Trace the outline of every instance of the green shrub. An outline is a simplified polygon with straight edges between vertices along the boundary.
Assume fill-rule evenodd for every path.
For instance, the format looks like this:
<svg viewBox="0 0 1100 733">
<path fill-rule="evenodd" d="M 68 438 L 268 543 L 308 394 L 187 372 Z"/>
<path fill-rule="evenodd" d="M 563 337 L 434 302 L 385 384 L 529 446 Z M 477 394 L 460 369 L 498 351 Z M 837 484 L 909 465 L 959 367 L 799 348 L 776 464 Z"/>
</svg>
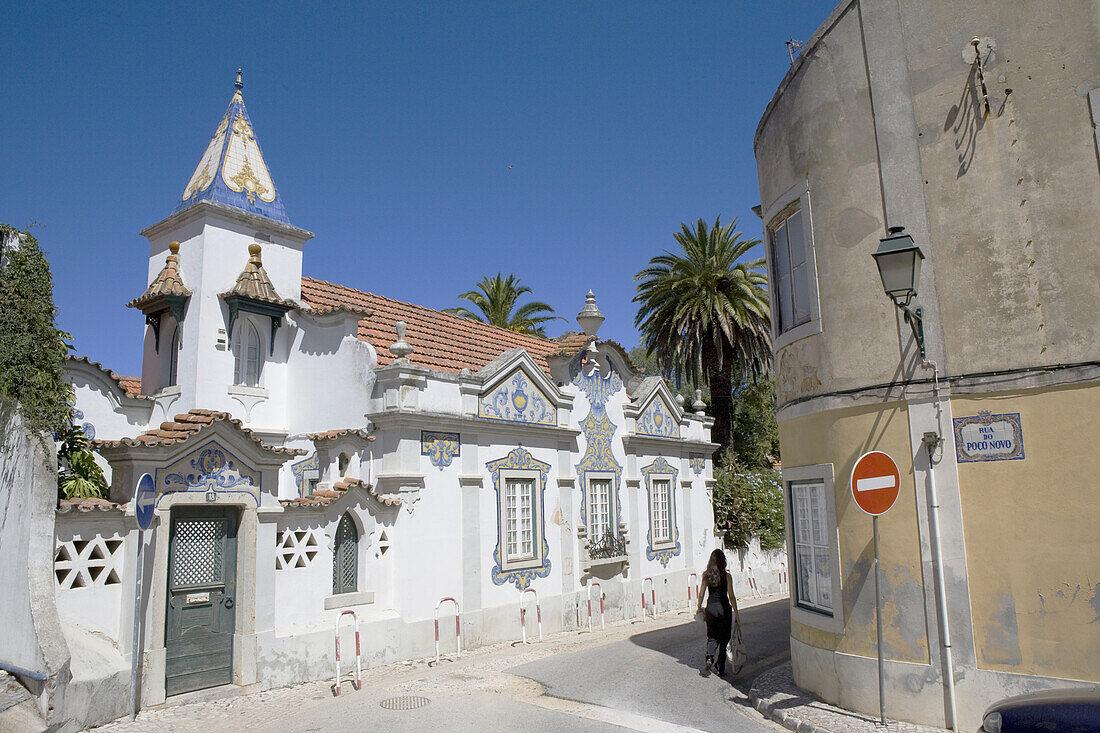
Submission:
<svg viewBox="0 0 1100 733">
<path fill-rule="evenodd" d="M 70 423 L 69 389 L 62 379 L 63 363 L 69 348 L 65 340 L 70 337 L 57 329 L 54 322 L 55 309 L 52 294 L 53 285 L 48 263 L 34 236 L 0 224 L 0 358 L 0 403 L 16 406 L 28 430 L 36 433 L 64 431 Z"/>
<path fill-rule="evenodd" d="M 774 550 L 784 547 L 785 531 L 781 476 L 775 468 L 761 468 L 749 469 L 731 450 L 726 449 L 720 464 L 715 466 L 713 500 L 716 530 L 725 531 L 725 546 L 730 549 L 747 549 L 753 536 L 758 537 L 762 550 Z"/>
</svg>

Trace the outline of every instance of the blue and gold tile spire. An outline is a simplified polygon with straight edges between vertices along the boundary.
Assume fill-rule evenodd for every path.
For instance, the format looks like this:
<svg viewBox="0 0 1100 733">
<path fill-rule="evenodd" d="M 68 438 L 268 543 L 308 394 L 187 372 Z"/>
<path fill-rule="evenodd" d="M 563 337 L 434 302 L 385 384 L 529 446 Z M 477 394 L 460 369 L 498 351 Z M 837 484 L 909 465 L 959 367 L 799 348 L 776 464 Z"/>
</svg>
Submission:
<svg viewBox="0 0 1100 733">
<path fill-rule="evenodd" d="M 227 111 L 185 189 L 175 212 L 202 200 L 227 205 L 289 224 L 283 203 L 264 160 L 245 107 L 242 94 L 243 85 L 241 69 L 237 69 L 235 89 Z"/>
</svg>

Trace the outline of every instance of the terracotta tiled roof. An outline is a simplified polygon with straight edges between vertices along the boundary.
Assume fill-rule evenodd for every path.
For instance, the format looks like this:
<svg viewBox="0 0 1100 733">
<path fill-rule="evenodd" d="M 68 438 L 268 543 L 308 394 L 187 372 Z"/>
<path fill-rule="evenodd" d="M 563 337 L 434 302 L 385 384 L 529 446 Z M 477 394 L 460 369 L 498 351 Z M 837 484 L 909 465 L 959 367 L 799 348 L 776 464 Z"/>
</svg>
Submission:
<svg viewBox="0 0 1100 733">
<path fill-rule="evenodd" d="M 94 448 L 114 448 L 121 447 L 170 445 L 181 442 L 198 433 L 215 422 L 224 421 L 232 423 L 256 444 L 270 453 L 290 456 L 305 455 L 306 451 L 291 448 L 272 446 L 263 442 L 250 429 L 244 428 L 240 420 L 233 419 L 229 413 L 202 409 L 192 409 L 187 414 L 177 414 L 171 422 L 164 422 L 157 428 L 149 430 L 135 438 L 125 438 L 113 441 L 99 440 L 91 442 Z"/>
<path fill-rule="evenodd" d="M 174 296 L 189 297 L 193 292 L 185 286 L 179 273 L 179 242 L 171 242 L 170 247 L 170 253 L 166 258 L 166 262 L 162 270 L 141 296 L 127 303 L 127 307 L 140 308 L 144 305 L 164 296 Z"/>
<path fill-rule="evenodd" d="M 76 499 L 64 499 L 59 502 L 57 512 L 63 514 L 74 512 L 88 513 L 94 511 L 108 512 L 111 511 L 125 511 L 125 504 L 119 504 L 100 498 L 78 498 Z"/>
<path fill-rule="evenodd" d="M 280 501 L 281 505 L 287 508 L 315 508 L 327 506 L 340 498 L 349 490 L 357 487 L 365 490 L 380 503 L 386 506 L 398 506 L 401 502 L 401 498 L 378 494 L 372 485 L 361 480 L 352 478 L 353 479 L 342 479 L 334 483 L 331 489 L 317 489 L 310 496 Z"/>
<path fill-rule="evenodd" d="M 357 428 L 348 428 L 344 429 L 333 430 L 307 435 L 308 439 L 315 442 L 319 441 L 330 440 L 346 436 L 354 436 L 371 442 L 376 439 L 368 430 Z"/>
<path fill-rule="evenodd" d="M 550 339 L 515 333 L 493 326 L 428 308 L 304 276 L 302 280 L 302 301 L 314 309 L 332 308 L 340 305 L 373 311 L 372 315 L 359 321 L 359 338 L 372 344 L 377 350 L 379 366 L 390 365 L 395 359 L 388 349 L 396 340 L 395 324 L 400 320 L 407 324 L 406 341 L 415 348 L 408 360 L 414 364 L 440 371 L 456 373 L 466 368 L 476 372 L 502 353 L 515 348 L 524 348 L 548 374 L 547 356 L 568 348 L 578 349 L 585 344 L 583 334 L 572 334 L 560 339 Z"/>
<path fill-rule="evenodd" d="M 122 376 L 106 368 L 98 362 L 92 360 L 88 357 L 76 357 L 70 356 L 65 358 L 70 361 L 87 364 L 97 369 L 105 374 L 118 385 L 121 390 L 129 397 L 139 399 L 153 399 L 149 396 L 141 395 L 140 377 L 130 377 Z"/>
<path fill-rule="evenodd" d="M 223 297 L 233 295 L 246 298 L 250 300 L 286 306 L 295 307 L 294 301 L 287 301 L 280 297 L 262 265 L 260 244 L 251 244 L 249 248 L 250 257 L 232 289 L 222 294 Z"/>
<path fill-rule="evenodd" d="M 141 393 L 141 378 L 116 375 L 112 371 L 112 374 L 118 383 L 127 393 L 130 397 L 144 397 Z"/>
</svg>

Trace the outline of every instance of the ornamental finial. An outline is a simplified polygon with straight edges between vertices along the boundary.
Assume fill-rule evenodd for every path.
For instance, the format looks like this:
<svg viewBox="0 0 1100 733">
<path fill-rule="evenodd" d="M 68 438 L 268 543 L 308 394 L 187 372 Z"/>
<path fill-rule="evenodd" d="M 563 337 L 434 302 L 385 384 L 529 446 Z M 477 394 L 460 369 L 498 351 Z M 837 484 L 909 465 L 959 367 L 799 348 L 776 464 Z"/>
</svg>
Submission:
<svg viewBox="0 0 1100 733">
<path fill-rule="evenodd" d="M 242 69 L 238 68 L 236 72 L 236 80 L 234 86 L 239 91 L 243 90 Z"/>
</svg>

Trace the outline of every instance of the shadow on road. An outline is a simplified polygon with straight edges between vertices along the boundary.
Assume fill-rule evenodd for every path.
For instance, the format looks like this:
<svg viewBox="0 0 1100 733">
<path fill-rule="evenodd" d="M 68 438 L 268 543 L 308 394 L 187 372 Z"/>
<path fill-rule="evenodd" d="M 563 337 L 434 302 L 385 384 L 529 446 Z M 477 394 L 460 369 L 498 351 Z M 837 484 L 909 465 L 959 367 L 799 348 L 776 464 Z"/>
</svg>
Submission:
<svg viewBox="0 0 1100 733">
<path fill-rule="evenodd" d="M 748 656 L 746 663 L 739 673 L 721 678 L 746 694 L 755 677 L 770 668 L 789 661 L 790 617 L 788 599 L 783 599 L 741 610 L 741 629 Z M 635 634 L 629 640 L 636 645 L 665 654 L 685 666 L 702 672 L 706 639 L 706 628 L 703 622 L 690 619 L 685 613 L 683 625 Z"/>
</svg>

